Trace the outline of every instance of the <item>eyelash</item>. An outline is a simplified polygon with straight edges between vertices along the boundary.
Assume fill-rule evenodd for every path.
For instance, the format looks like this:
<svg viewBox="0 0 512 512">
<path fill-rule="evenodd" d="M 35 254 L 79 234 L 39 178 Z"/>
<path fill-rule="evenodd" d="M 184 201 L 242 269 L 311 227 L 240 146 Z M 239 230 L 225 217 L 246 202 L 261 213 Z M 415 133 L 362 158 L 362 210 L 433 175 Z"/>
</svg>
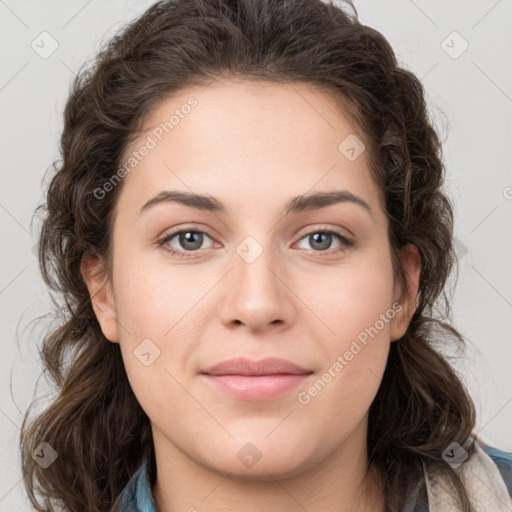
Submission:
<svg viewBox="0 0 512 512">
<path fill-rule="evenodd" d="M 165 244 L 171 240 L 178 234 L 190 232 L 204 234 L 213 240 L 207 233 L 201 230 L 192 227 L 175 231 L 166 235 L 157 242 L 157 246 L 162 249 L 173 255 L 183 257 L 191 257 L 193 253 L 199 252 L 199 250 L 191 251 L 182 251 L 172 248 L 165 247 Z M 345 247 L 345 249 L 350 248 L 355 246 L 355 242 L 349 239 L 336 230 L 332 229 L 318 229 L 310 232 L 301 237 L 299 240 L 300 241 L 307 237 L 318 233 L 335 235 Z M 344 250 L 343 248 L 337 248 L 333 249 L 329 249 L 322 251 L 308 250 L 309 252 L 318 253 L 322 258 L 326 252 L 329 256 L 333 252 L 340 252 Z"/>
</svg>

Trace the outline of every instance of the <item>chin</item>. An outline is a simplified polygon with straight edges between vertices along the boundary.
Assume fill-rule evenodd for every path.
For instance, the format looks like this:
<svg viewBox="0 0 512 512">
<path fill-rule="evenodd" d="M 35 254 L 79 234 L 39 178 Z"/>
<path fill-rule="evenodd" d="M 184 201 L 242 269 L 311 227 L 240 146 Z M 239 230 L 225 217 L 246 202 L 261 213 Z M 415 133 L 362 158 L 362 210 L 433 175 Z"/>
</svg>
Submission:
<svg viewBox="0 0 512 512">
<path fill-rule="evenodd" d="M 229 474 L 230 478 L 242 480 L 269 481 L 276 479 L 284 479 L 293 477 L 315 466 L 318 461 L 314 460 L 314 449 L 310 455 L 304 451 L 305 446 L 302 442 L 302 449 L 297 449 L 301 444 L 293 441 L 288 437 L 287 442 L 283 442 L 283 438 L 270 442 L 266 440 L 251 442 L 246 440 L 251 436 L 245 436 L 243 441 L 231 441 L 231 446 L 225 446 L 217 445 L 217 450 L 210 450 L 206 457 L 202 456 L 202 464 L 210 470 L 220 473 Z"/>
<path fill-rule="evenodd" d="M 294 477 L 306 470 L 304 462 L 291 465 L 289 459 L 279 457 L 283 460 L 268 460 L 264 462 L 263 458 L 251 468 L 246 468 L 237 461 L 223 466 L 208 467 L 209 469 L 222 474 L 229 474 L 230 479 L 245 481 L 273 481 L 276 479 L 280 480 Z"/>
</svg>

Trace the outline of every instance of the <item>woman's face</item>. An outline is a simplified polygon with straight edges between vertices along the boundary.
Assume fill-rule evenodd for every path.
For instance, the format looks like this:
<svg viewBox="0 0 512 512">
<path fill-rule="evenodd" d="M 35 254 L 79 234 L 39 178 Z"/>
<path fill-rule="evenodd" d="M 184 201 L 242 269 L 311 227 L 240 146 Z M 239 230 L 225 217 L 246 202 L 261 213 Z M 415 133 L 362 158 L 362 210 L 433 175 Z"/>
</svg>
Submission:
<svg viewBox="0 0 512 512">
<path fill-rule="evenodd" d="M 415 288 L 408 295 L 394 286 L 386 219 L 378 192 L 368 170 L 367 151 L 351 125 L 337 113 L 331 98 L 304 84 L 289 85 L 227 81 L 188 89 L 160 104 L 147 121 L 147 129 L 127 154 L 123 188 L 117 204 L 113 235 L 113 282 L 98 288 L 83 267 L 103 333 L 111 342 L 119 342 L 128 377 L 136 397 L 151 420 L 157 456 L 178 454 L 203 467 L 253 478 L 297 474 L 330 458 L 346 455 L 366 441 L 367 412 L 377 392 L 385 368 L 390 342 L 402 336 L 412 313 Z M 204 374 L 212 365 L 238 357 L 256 361 L 266 358 L 282 358 L 310 372 L 297 376 L 214 377 Z M 420 264 L 415 252 L 403 251 L 401 258 L 416 286 Z M 187 204 L 174 200 L 152 200 L 174 192 L 181 193 Z M 307 198 L 337 192 L 339 201 Z M 97 197 L 111 192 L 112 183 L 97 191 Z M 208 196 L 212 201 L 192 199 L 197 195 Z"/>
</svg>

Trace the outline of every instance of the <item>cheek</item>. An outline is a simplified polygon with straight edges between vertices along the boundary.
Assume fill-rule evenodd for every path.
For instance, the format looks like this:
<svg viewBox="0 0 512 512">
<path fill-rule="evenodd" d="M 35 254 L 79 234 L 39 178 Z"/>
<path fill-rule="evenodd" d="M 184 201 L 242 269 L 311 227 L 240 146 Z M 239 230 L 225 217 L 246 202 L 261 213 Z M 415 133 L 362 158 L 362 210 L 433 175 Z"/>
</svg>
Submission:
<svg viewBox="0 0 512 512">
<path fill-rule="evenodd" d="M 147 256 L 145 262 L 135 259 L 132 252 L 132 258 L 120 258 L 114 265 L 115 272 L 114 279 L 116 294 L 116 313 L 119 325 L 120 343 L 124 365 L 133 391 L 140 405 L 151 418 L 167 416 L 169 403 L 180 404 L 184 399 L 184 391 L 178 382 L 183 382 L 183 375 L 200 338 L 200 332 L 203 327 L 201 319 L 208 318 L 203 309 L 209 305 L 209 296 L 205 297 L 206 292 L 215 284 L 214 276 L 207 277 L 191 285 L 190 267 L 175 268 L 171 270 L 156 261 L 156 255 L 152 263 Z"/>
<path fill-rule="evenodd" d="M 317 378 L 309 387 L 299 390 L 298 401 L 307 413 L 308 421 L 317 424 L 311 427 L 311 431 L 318 432 L 330 439 L 340 440 L 349 435 L 364 418 L 378 391 L 386 365 L 390 346 L 389 323 L 379 318 L 380 313 L 386 310 L 382 307 L 386 301 L 373 298 L 371 302 L 365 301 L 359 309 L 355 305 L 339 315 L 340 321 L 331 320 L 338 337 L 332 341 L 322 343 L 327 362 L 318 373 Z"/>
<path fill-rule="evenodd" d="M 337 267 L 332 267 L 316 274 L 301 287 L 301 298 L 311 311 L 317 315 L 321 331 L 326 334 L 328 345 L 338 350 L 348 346 L 352 340 L 359 338 L 363 341 L 369 329 L 374 333 L 374 326 L 378 331 L 378 339 L 389 339 L 390 321 L 396 313 L 392 307 L 393 289 L 392 269 L 390 260 L 383 257 L 384 251 L 363 251 L 347 258 L 346 263 Z"/>
<path fill-rule="evenodd" d="M 339 387 L 348 402 L 352 404 L 352 398 L 366 396 L 371 400 L 372 393 L 376 391 L 385 368 L 390 344 L 390 335 L 391 323 L 398 309 L 390 305 L 390 294 L 387 288 L 378 289 L 373 286 L 365 293 L 360 289 L 361 295 L 350 293 L 354 290 L 348 285 L 339 294 L 335 308 L 324 314 L 325 321 L 334 333 L 320 342 L 328 361 L 325 368 L 325 379 L 331 387 Z"/>
<path fill-rule="evenodd" d="M 170 263 L 156 250 L 150 254 L 145 256 L 141 254 L 138 259 L 135 255 L 130 258 L 120 258 L 115 265 L 116 312 L 119 320 L 127 328 L 120 333 L 121 339 L 132 336 L 134 343 L 139 339 L 150 338 L 161 339 L 180 329 L 184 323 L 190 324 L 191 317 L 189 313 L 201 301 L 205 294 L 215 283 L 213 277 L 206 275 L 204 279 L 194 278 L 187 265 L 170 267 Z"/>
<path fill-rule="evenodd" d="M 335 424 L 339 425 L 352 421 L 357 422 L 363 417 L 377 393 L 386 364 L 390 345 L 390 330 L 392 321 L 400 307 L 392 305 L 392 278 L 390 262 L 383 259 L 370 260 L 362 258 L 360 264 L 338 269 L 325 279 L 324 287 L 318 286 L 307 288 L 305 296 L 315 305 L 311 308 L 318 312 L 323 323 L 328 329 L 322 329 L 323 336 L 318 336 L 318 346 L 322 348 L 327 363 L 319 373 L 319 378 L 310 389 L 302 389 L 305 393 L 299 403 L 305 404 L 308 400 L 321 418 L 326 414 L 336 419 Z M 316 285 L 321 285 L 323 280 L 316 280 Z M 352 420 L 347 420 L 347 415 L 352 415 Z"/>
</svg>

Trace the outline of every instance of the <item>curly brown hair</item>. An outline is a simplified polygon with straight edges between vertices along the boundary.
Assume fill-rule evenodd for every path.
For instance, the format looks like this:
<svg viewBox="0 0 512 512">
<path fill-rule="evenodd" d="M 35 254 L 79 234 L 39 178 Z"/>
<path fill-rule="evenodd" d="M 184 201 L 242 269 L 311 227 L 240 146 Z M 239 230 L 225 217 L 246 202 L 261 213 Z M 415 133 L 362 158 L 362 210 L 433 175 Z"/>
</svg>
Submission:
<svg viewBox="0 0 512 512">
<path fill-rule="evenodd" d="M 103 45 L 92 66 L 80 70 L 73 83 L 65 108 L 59 160 L 47 191 L 46 202 L 35 210 L 45 210 L 39 245 L 39 263 L 45 283 L 56 294 L 65 313 L 64 323 L 46 333 L 39 353 L 58 394 L 48 408 L 29 421 L 30 406 L 25 415 L 20 440 L 24 483 L 33 506 L 40 511 L 51 511 L 57 506 L 73 511 L 115 511 L 121 491 L 144 459 L 155 469 L 154 452 L 150 422 L 131 390 L 118 345 L 105 340 L 80 269 L 85 254 L 101 258 L 106 277 L 112 278 L 112 217 L 122 182 L 100 200 L 95 193 L 124 161 L 124 154 L 140 132 L 147 116 L 164 98 L 191 85 L 205 85 L 221 76 L 280 83 L 306 83 L 319 88 L 336 99 L 340 109 L 359 128 L 370 155 L 370 171 L 385 200 L 394 276 L 405 286 L 407 279 L 397 253 L 408 242 L 418 246 L 423 265 L 418 290 L 418 306 L 403 337 L 391 345 L 388 362 L 379 391 L 370 408 L 367 440 L 369 461 L 385 469 L 385 510 L 400 512 L 410 491 L 423 479 L 423 465 L 446 476 L 454 484 L 463 512 L 471 512 L 468 496 L 457 473 L 442 459 L 442 452 L 455 440 L 471 455 L 474 448 L 475 407 L 466 389 L 442 349 L 451 340 L 462 351 L 465 339 L 451 324 L 448 279 L 458 264 L 453 243 L 453 205 L 442 188 L 445 170 L 440 139 L 427 109 L 423 86 L 416 76 L 399 65 L 393 49 L 381 33 L 359 22 L 356 8 L 347 0 L 351 13 L 323 0 L 160 0 Z M 59 461 L 43 470 L 30 456 L 43 440 L 59 453 Z"/>
</svg>

